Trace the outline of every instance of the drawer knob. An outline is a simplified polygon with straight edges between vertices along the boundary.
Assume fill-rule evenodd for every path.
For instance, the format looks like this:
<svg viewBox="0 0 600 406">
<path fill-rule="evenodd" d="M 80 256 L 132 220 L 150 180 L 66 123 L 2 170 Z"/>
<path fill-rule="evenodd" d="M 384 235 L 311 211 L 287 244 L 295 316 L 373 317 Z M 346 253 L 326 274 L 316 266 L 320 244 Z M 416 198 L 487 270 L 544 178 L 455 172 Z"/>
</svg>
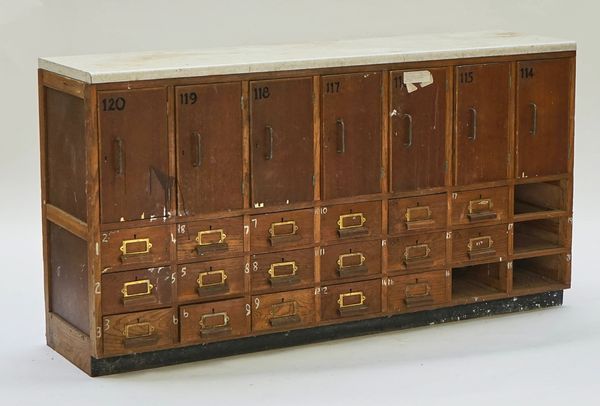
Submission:
<svg viewBox="0 0 600 406">
<path fill-rule="evenodd" d="M 297 274 L 298 267 L 295 261 L 285 261 L 287 262 L 272 263 L 268 271 L 270 283 L 273 285 L 287 284 L 291 283 L 295 283 L 299 281 L 299 278 Z"/>
<path fill-rule="evenodd" d="M 123 295 L 124 299 L 134 298 L 144 296 L 150 295 L 154 287 L 151 283 L 149 279 L 143 279 L 145 280 L 140 280 L 128 282 L 124 283 L 121 292 Z M 142 290 L 139 289 L 142 288 Z"/>
<path fill-rule="evenodd" d="M 367 220 L 363 213 L 359 212 L 360 213 L 352 213 L 340 215 L 337 221 L 338 231 L 338 236 L 342 238 L 368 234 L 369 231 L 365 224 Z"/>
<path fill-rule="evenodd" d="M 221 251 L 228 251 L 228 245 L 225 241 L 227 237 L 223 229 L 216 229 L 214 230 L 206 230 L 198 232 L 195 240 L 197 244 L 196 248 L 195 248 L 197 255 L 203 255 L 210 252 Z"/>
<path fill-rule="evenodd" d="M 475 259 L 483 257 L 494 256 L 496 255 L 496 251 L 493 247 L 494 242 L 490 236 L 481 236 L 479 237 L 470 238 L 467 247 L 468 254 L 470 259 Z"/>
<path fill-rule="evenodd" d="M 123 240 L 119 250 L 122 252 L 122 257 L 132 256 L 145 254 L 149 253 L 153 245 L 151 243 L 149 238 L 141 238 L 138 239 Z"/>
<path fill-rule="evenodd" d="M 200 330 L 200 334 L 204 336 L 207 335 L 211 335 L 221 333 L 225 333 L 231 331 L 230 322 L 230 318 L 226 312 L 221 312 L 217 313 L 210 313 L 202 315 L 202 316 L 199 322 Z"/>
<path fill-rule="evenodd" d="M 489 197 L 484 199 L 476 199 L 470 201 L 467 209 L 468 211 L 467 217 L 471 222 L 488 220 L 492 220 L 497 218 L 497 213 L 493 211 L 493 201 Z"/>
<path fill-rule="evenodd" d="M 297 241 L 301 239 L 301 235 L 297 234 L 299 228 L 295 220 L 286 221 L 276 222 L 272 223 L 268 231 L 269 233 L 269 240 L 272 245 L 276 245 L 280 243 L 285 243 Z"/>
<path fill-rule="evenodd" d="M 339 255 L 337 262 L 337 270 L 340 277 L 346 277 L 364 273 L 368 271 L 368 267 L 364 264 L 366 259 L 364 255 L 359 252 L 354 253 L 350 253 L 344 254 Z"/>
<path fill-rule="evenodd" d="M 282 302 L 278 303 L 272 305 L 270 311 L 271 316 L 269 322 L 272 327 L 280 327 L 291 324 L 295 324 L 301 321 L 301 319 L 298 313 L 298 305 L 295 300 L 289 301 L 284 301 L 282 298 Z"/>
<path fill-rule="evenodd" d="M 410 284 L 405 287 L 405 302 L 407 307 L 428 305 L 433 303 L 435 301 L 431 295 L 431 288 L 430 284 L 426 281 L 418 282 Z"/>
</svg>

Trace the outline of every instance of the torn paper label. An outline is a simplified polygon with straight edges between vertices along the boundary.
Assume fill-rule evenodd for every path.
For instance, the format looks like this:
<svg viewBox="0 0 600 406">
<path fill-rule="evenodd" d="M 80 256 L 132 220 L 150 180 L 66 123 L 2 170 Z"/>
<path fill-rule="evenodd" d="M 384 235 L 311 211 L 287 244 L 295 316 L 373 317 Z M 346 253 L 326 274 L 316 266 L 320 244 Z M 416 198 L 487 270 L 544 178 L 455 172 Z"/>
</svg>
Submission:
<svg viewBox="0 0 600 406">
<path fill-rule="evenodd" d="M 412 71 L 403 73 L 403 80 L 404 84 L 426 83 L 433 83 L 433 79 L 430 71 L 424 70 L 422 71 Z"/>
<path fill-rule="evenodd" d="M 418 89 L 417 86 L 411 83 L 406 83 L 406 86 L 408 93 L 411 93 L 417 90 Z"/>
</svg>

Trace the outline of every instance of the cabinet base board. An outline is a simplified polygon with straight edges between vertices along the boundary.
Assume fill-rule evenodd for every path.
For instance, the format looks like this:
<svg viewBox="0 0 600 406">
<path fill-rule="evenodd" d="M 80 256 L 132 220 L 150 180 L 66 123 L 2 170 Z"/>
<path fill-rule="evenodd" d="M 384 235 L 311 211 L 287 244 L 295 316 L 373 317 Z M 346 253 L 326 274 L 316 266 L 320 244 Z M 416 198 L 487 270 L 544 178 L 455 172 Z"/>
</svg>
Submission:
<svg viewBox="0 0 600 406">
<path fill-rule="evenodd" d="M 461 320 L 563 305 L 563 291 L 559 290 L 537 294 L 476 303 L 378 318 L 290 331 L 199 345 L 98 359 L 91 358 L 91 376 L 99 376 L 158 367 L 241 354 L 274 349 L 386 331 L 412 328 Z"/>
</svg>

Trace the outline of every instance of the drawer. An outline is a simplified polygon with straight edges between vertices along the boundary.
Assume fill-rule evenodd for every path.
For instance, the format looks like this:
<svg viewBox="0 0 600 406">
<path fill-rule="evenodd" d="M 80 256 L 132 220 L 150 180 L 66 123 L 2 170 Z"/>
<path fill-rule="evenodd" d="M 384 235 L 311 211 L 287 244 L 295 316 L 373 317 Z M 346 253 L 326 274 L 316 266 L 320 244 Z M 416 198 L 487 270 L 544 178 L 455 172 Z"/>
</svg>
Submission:
<svg viewBox="0 0 600 406">
<path fill-rule="evenodd" d="M 183 265 L 179 265 L 178 272 L 177 294 L 180 301 L 206 300 L 218 297 L 238 296 L 243 294 L 245 290 L 244 275 L 245 262 L 243 257 L 203 262 Z"/>
<path fill-rule="evenodd" d="M 447 281 L 446 270 L 441 270 L 417 274 L 397 276 L 389 279 L 392 281 L 388 285 L 388 309 L 395 312 L 413 311 L 425 307 L 443 304 L 447 301 Z"/>
<path fill-rule="evenodd" d="M 121 269 L 131 269 L 145 267 L 149 267 L 170 262 L 171 233 L 168 226 L 155 226 L 149 227 L 115 230 L 105 232 L 101 234 L 101 261 L 104 272 L 108 272 Z"/>
<path fill-rule="evenodd" d="M 252 331 L 262 331 L 288 329 L 293 329 L 307 326 L 313 323 L 315 319 L 315 299 L 314 288 L 308 289 L 267 294 L 258 296 L 253 296 L 252 305 Z"/>
<path fill-rule="evenodd" d="M 170 305 L 172 300 L 172 290 L 175 279 L 170 267 L 158 267 L 147 269 L 104 274 L 102 276 L 102 312 L 104 315 L 144 310 L 152 308 L 162 307 Z"/>
<path fill-rule="evenodd" d="M 321 315 L 323 320 L 330 320 L 355 316 L 362 316 L 381 312 L 381 279 L 374 279 L 374 280 L 328 286 L 321 289 L 322 294 L 321 299 Z"/>
<path fill-rule="evenodd" d="M 243 252 L 243 221 L 242 217 L 236 217 L 232 218 L 215 219 L 186 223 L 178 224 L 177 249 L 177 256 L 179 261 L 202 260 L 232 256 Z"/>
<path fill-rule="evenodd" d="M 292 289 L 303 287 L 303 285 L 314 283 L 314 266 L 315 256 L 313 247 L 308 249 L 297 250 L 257 255 L 252 255 L 251 270 L 251 287 L 253 293 L 262 292 L 271 290 Z"/>
<path fill-rule="evenodd" d="M 320 264 L 321 281 L 334 281 L 354 277 L 359 277 L 381 273 L 381 240 L 375 240 L 373 241 L 365 241 L 344 243 L 325 247 L 321 249 Z"/>
<path fill-rule="evenodd" d="M 395 270 L 409 271 L 443 267 L 446 263 L 446 232 L 434 232 L 436 233 L 421 234 L 413 236 L 398 237 L 390 238 L 387 243 L 388 253 L 388 269 Z"/>
<path fill-rule="evenodd" d="M 245 335 L 249 332 L 250 322 L 250 305 L 244 298 L 199 304 L 181 306 L 179 318 L 181 322 L 181 343 L 187 344 L 225 339 Z"/>
<path fill-rule="evenodd" d="M 455 230 L 452 234 L 452 257 L 454 263 L 472 262 L 477 262 L 484 261 L 489 262 L 500 261 L 507 256 L 508 234 L 507 225 L 492 226 Z"/>
<path fill-rule="evenodd" d="M 508 208 L 508 187 L 498 187 L 494 188 L 456 192 L 452 194 L 451 205 L 451 219 L 453 225 L 468 224 L 474 224 L 486 222 L 505 222 L 507 218 Z"/>
<path fill-rule="evenodd" d="M 381 201 L 375 202 L 368 202 L 334 205 L 321 208 L 321 241 L 330 241 L 345 240 L 351 238 L 377 236 L 381 236 Z"/>
<path fill-rule="evenodd" d="M 251 242 L 251 250 L 255 252 L 261 252 L 277 250 L 303 245 L 312 244 L 314 240 L 314 220 L 313 209 L 307 209 L 305 210 L 289 211 L 255 216 L 251 218 L 250 230 Z"/>
<path fill-rule="evenodd" d="M 149 351 L 167 346 L 171 346 L 177 342 L 177 329 L 175 313 L 171 308 L 165 309 L 108 316 L 103 318 L 104 355 L 112 355 L 126 353 L 133 353 L 145 351 Z"/>
<path fill-rule="evenodd" d="M 393 235 L 417 231 L 425 231 L 441 229 L 445 229 L 447 221 L 447 194 L 431 195 L 397 199 L 391 199 L 389 202 L 389 233 Z"/>
</svg>

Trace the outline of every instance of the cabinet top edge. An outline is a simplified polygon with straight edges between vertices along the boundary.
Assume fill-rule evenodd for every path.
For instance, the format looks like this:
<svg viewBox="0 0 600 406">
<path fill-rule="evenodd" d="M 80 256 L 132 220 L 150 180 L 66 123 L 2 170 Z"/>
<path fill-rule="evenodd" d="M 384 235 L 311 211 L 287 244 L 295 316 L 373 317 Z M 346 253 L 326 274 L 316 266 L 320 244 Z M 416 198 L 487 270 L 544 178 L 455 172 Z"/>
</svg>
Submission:
<svg viewBox="0 0 600 406">
<path fill-rule="evenodd" d="M 439 60 L 571 51 L 576 51 L 576 43 L 572 41 L 513 32 L 499 31 L 484 31 L 479 32 L 404 36 L 272 45 L 213 48 L 193 50 L 142 52 L 54 57 L 42 57 L 37 60 L 39 68 L 87 83 L 94 84 L 144 80 L 181 78 L 216 75 L 268 72 L 394 63 L 421 62 Z"/>
</svg>

